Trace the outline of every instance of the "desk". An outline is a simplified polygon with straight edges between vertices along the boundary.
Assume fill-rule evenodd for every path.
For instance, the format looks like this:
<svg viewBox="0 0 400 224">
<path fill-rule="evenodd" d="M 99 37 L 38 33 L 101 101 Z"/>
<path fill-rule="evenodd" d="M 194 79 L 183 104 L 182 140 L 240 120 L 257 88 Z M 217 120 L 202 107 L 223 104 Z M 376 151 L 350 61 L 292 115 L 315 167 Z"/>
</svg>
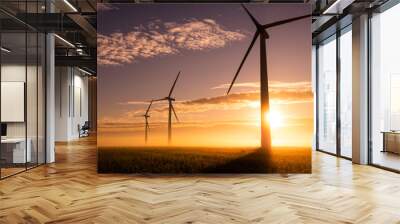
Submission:
<svg viewBox="0 0 400 224">
<path fill-rule="evenodd" d="M 386 131 L 381 133 L 383 133 L 383 148 L 382 152 L 390 152 L 398 154 L 400 154 L 400 132 L 398 131 Z"/>
<path fill-rule="evenodd" d="M 31 162 L 31 139 L 28 138 L 27 141 L 28 143 L 25 152 L 25 138 L 4 138 L 6 139 L 1 139 L 1 143 L 2 151 L 1 153 L 3 158 L 9 163 L 13 163 L 16 164 L 20 163 Z M 5 154 L 4 156 L 2 155 Z"/>
</svg>

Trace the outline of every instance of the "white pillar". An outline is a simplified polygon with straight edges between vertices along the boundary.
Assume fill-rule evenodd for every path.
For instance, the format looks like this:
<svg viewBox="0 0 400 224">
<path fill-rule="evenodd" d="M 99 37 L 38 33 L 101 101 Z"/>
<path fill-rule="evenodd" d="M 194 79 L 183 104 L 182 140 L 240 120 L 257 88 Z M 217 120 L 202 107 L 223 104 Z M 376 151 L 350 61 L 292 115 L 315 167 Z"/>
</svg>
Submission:
<svg viewBox="0 0 400 224">
<path fill-rule="evenodd" d="M 56 126 L 55 135 L 55 141 L 60 141 L 62 142 L 71 140 L 71 128 L 72 120 L 71 122 L 72 113 L 71 109 L 72 109 L 72 88 L 72 67 L 58 66 L 55 70 L 56 75 L 55 80 L 56 85 L 55 88 L 55 128 Z"/>
<path fill-rule="evenodd" d="M 316 121 L 317 115 L 317 91 L 317 86 L 316 79 L 317 73 L 316 69 L 317 65 L 316 56 L 316 47 L 314 44 L 312 47 L 312 72 L 311 76 L 312 84 L 312 89 L 314 100 L 313 106 L 314 110 L 313 115 L 314 117 L 313 122 L 313 130 L 314 130 L 312 142 L 312 150 L 316 150 L 316 143 L 317 139 L 316 138 L 317 134 L 316 129 L 317 131 L 317 119 Z"/>
<path fill-rule="evenodd" d="M 55 146 L 54 142 L 55 124 L 55 47 L 54 34 L 49 33 L 46 37 L 46 64 L 47 62 L 46 69 L 46 163 L 51 163 L 55 161 Z"/>
<path fill-rule="evenodd" d="M 353 97 L 352 102 L 352 159 L 354 163 L 361 164 L 368 164 L 368 15 L 365 14 L 353 19 L 352 28 L 352 76 L 352 93 Z"/>
</svg>

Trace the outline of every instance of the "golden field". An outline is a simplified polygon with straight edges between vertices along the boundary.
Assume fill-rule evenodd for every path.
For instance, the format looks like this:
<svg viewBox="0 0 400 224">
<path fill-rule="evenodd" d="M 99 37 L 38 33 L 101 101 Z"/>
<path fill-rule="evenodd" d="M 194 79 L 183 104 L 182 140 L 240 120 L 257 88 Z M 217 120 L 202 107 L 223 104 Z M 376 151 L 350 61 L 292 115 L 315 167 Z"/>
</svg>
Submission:
<svg viewBox="0 0 400 224">
<path fill-rule="evenodd" d="M 250 147 L 235 147 L 229 148 L 207 147 L 98 147 L 98 171 L 101 173 L 162 173 L 166 174 L 185 173 L 311 173 L 311 149 L 304 147 L 274 147 L 270 153 L 263 152 L 260 148 Z"/>
</svg>

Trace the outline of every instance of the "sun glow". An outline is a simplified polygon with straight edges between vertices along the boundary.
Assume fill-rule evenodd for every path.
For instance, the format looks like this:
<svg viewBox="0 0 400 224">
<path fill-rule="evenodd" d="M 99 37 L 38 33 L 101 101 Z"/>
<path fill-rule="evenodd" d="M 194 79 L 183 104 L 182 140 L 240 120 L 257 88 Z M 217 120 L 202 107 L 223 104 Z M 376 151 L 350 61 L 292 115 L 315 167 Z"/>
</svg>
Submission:
<svg viewBox="0 0 400 224">
<path fill-rule="evenodd" d="M 260 106 L 260 102 L 258 101 L 252 101 L 248 103 L 249 107 L 252 108 L 259 108 Z"/>
<path fill-rule="evenodd" d="M 266 113 L 267 120 L 266 121 L 270 123 L 271 128 L 278 128 L 283 126 L 284 124 L 284 119 L 281 113 L 277 111 L 271 111 L 268 113 Z"/>
</svg>

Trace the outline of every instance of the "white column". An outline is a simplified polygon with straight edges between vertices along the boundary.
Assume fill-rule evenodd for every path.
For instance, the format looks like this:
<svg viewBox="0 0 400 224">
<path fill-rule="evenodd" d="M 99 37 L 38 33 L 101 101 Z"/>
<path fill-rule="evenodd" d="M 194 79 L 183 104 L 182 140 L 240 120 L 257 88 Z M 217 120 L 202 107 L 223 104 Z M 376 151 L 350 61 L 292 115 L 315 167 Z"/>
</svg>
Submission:
<svg viewBox="0 0 400 224">
<path fill-rule="evenodd" d="M 72 92 L 71 94 L 72 88 L 72 67 L 58 66 L 55 70 L 56 75 L 55 80 L 55 128 L 56 126 L 55 135 L 55 141 L 60 141 L 62 142 L 71 140 L 71 124 L 72 108 L 70 104 L 72 104 Z"/>
<path fill-rule="evenodd" d="M 368 15 L 365 14 L 353 19 L 352 28 L 352 75 L 353 73 L 352 82 L 352 93 L 353 97 L 352 102 L 352 159 L 354 163 L 361 164 L 368 164 Z"/>
<path fill-rule="evenodd" d="M 314 44 L 312 47 L 312 72 L 311 76 L 312 84 L 312 89 L 314 100 L 313 109 L 314 107 L 314 120 L 313 118 L 314 125 L 313 123 L 314 130 L 312 144 L 312 150 L 316 150 L 316 144 L 317 138 L 316 140 L 317 132 L 316 133 L 317 125 L 317 119 L 316 121 L 317 115 L 317 92 L 316 73 L 317 75 L 316 69 L 317 65 L 316 67 L 317 60 L 316 62 L 316 47 Z"/>
<path fill-rule="evenodd" d="M 46 37 L 46 61 L 47 65 L 46 70 L 46 163 L 51 163 L 55 161 L 55 147 L 54 143 L 55 125 L 55 46 L 54 35 L 50 33 Z"/>
</svg>

